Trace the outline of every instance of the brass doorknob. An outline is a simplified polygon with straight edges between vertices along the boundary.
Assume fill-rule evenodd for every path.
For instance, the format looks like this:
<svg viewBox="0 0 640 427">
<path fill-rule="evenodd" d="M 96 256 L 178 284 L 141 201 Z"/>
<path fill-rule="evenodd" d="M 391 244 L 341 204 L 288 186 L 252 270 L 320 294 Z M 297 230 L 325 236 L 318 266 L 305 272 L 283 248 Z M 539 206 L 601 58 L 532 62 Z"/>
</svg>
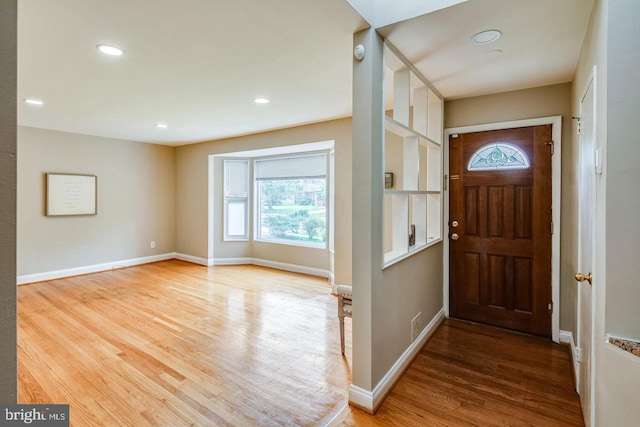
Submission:
<svg viewBox="0 0 640 427">
<path fill-rule="evenodd" d="M 587 275 L 582 274 L 584 273 L 576 273 L 574 277 L 576 281 L 581 282 L 588 281 L 590 285 L 591 283 L 592 285 L 592 274 L 591 272 Z"/>
<path fill-rule="evenodd" d="M 457 233 L 453 233 L 451 236 L 452 241 L 453 240 L 457 240 L 459 239 L 459 235 Z"/>
</svg>

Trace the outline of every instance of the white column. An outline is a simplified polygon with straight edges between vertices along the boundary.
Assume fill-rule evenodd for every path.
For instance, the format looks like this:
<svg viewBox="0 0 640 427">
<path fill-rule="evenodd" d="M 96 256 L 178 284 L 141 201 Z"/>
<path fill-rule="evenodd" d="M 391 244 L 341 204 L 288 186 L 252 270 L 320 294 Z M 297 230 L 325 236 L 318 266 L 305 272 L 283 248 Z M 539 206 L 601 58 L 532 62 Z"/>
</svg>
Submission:
<svg viewBox="0 0 640 427">
<path fill-rule="evenodd" d="M 383 262 L 383 220 L 384 198 L 383 154 L 384 116 L 383 100 L 384 61 L 382 41 L 373 28 L 354 34 L 354 47 L 361 43 L 365 48 L 365 58 L 361 61 L 353 60 L 353 78 L 352 195 L 353 313 L 353 327 L 352 385 L 349 399 L 361 406 L 368 407 L 373 404 L 365 399 L 373 391 L 373 327 L 372 316 L 373 290 L 382 280 L 381 266 Z"/>
</svg>

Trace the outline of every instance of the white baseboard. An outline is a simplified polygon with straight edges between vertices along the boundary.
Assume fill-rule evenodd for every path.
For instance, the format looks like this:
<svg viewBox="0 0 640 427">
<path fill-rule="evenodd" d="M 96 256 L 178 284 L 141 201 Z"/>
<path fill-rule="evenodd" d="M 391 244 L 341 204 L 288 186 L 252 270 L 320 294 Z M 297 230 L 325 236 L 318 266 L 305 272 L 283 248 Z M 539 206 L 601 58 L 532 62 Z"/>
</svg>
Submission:
<svg viewBox="0 0 640 427">
<path fill-rule="evenodd" d="M 177 258 L 175 253 L 167 253 L 165 254 L 157 255 L 117 261 L 72 268 L 32 274 L 29 274 L 17 276 L 17 284 L 20 285 L 24 284 L 58 279 L 68 277 L 106 271 L 114 269 L 127 267 Z"/>
<path fill-rule="evenodd" d="M 237 265 L 250 264 L 263 266 L 288 271 L 295 272 L 317 276 L 331 278 L 332 274 L 327 270 L 318 269 L 309 267 L 273 261 L 253 258 L 228 258 L 208 259 L 180 253 L 171 252 L 159 255 L 130 259 L 53 271 L 31 274 L 17 276 L 17 285 L 52 280 L 68 277 L 93 273 L 154 262 L 172 259 L 177 259 L 205 266 L 220 265 Z"/>
<path fill-rule="evenodd" d="M 190 255 L 180 253 L 176 253 L 175 256 L 177 259 L 205 266 L 209 266 L 213 265 L 213 259 L 209 259 L 205 258 L 197 257 Z"/>
<path fill-rule="evenodd" d="M 566 331 L 560 330 L 559 335 L 559 339 L 560 343 L 565 343 L 570 345 L 571 355 L 574 371 L 574 378 L 576 386 L 577 391 L 578 381 L 579 365 L 578 356 L 574 339 L 572 331 Z"/>
<path fill-rule="evenodd" d="M 417 338 L 407 349 L 375 387 L 372 391 L 368 391 L 356 386 L 351 385 L 349 392 L 349 401 L 363 408 L 374 412 L 382 402 L 392 388 L 408 367 L 420 350 L 445 318 L 445 311 L 443 307 L 434 317 Z"/>
<path fill-rule="evenodd" d="M 252 258 L 248 257 L 244 257 L 246 258 L 217 258 L 213 259 L 213 265 L 243 265 L 252 264 Z"/>
<path fill-rule="evenodd" d="M 373 392 L 368 391 L 352 384 L 349 389 L 349 402 L 360 408 L 368 410 L 372 412 L 374 411 L 374 401 Z"/>
<path fill-rule="evenodd" d="M 331 275 L 330 271 L 321 269 L 292 264 L 260 259 L 252 258 L 252 264 L 276 269 L 305 274 L 322 277 L 329 278 Z"/>
<path fill-rule="evenodd" d="M 328 278 L 332 277 L 331 271 L 304 266 L 274 261 L 255 258 L 217 258 L 213 260 L 213 265 L 238 265 L 249 264 L 267 267 L 287 271 L 305 274 Z"/>
</svg>

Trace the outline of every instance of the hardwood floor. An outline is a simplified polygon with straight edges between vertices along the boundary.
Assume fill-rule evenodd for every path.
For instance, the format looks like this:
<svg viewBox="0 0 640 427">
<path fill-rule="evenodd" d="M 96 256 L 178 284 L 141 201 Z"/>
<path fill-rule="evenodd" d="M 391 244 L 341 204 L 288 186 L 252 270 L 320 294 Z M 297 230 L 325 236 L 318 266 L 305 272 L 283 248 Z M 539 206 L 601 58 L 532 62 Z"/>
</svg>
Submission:
<svg viewBox="0 0 640 427">
<path fill-rule="evenodd" d="M 344 426 L 577 426 L 583 426 L 580 402 L 574 388 L 568 348 L 545 339 L 518 334 L 491 327 L 448 319 L 438 328 L 373 417 L 353 407 L 343 423 Z"/>
<path fill-rule="evenodd" d="M 253 266 L 220 266 L 209 268 L 175 260 L 18 287 L 18 365 L 20 403 L 70 403 L 71 425 L 78 426 L 324 426 L 345 407 L 351 377 L 351 321 L 346 321 L 346 358 L 341 357 L 336 302 L 325 279 Z M 582 426 L 580 404 L 573 388 L 568 350 L 547 340 L 460 321 L 446 320 L 430 339 L 374 416 L 349 407 L 342 426 Z"/>
<path fill-rule="evenodd" d="M 23 286 L 18 288 L 18 319 L 19 403 L 70 403 L 71 424 L 77 426 L 141 426 L 150 425 L 175 426 L 257 426 L 324 425 L 345 406 L 350 379 L 350 358 L 341 357 L 336 302 L 325 279 L 253 266 L 219 266 L 208 268 L 174 260 Z M 351 354 L 351 323 L 347 321 L 347 354 Z"/>
</svg>

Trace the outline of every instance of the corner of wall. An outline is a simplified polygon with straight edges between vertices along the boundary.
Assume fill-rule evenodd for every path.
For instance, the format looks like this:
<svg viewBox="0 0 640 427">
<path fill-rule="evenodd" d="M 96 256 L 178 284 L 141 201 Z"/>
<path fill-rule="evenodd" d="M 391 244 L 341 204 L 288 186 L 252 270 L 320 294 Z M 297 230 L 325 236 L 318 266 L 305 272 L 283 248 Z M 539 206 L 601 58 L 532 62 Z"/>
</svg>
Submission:
<svg viewBox="0 0 640 427">
<path fill-rule="evenodd" d="M 17 0 L 2 0 L 0 4 L 0 73 L 0 142 L 0 243 L 0 302 L 0 367 L 0 403 L 15 403 L 17 399 L 17 363 L 16 354 L 17 350 L 16 253 L 16 208 L 17 186 L 16 176 L 17 170 L 17 109 L 16 105 L 17 87 Z"/>
</svg>

